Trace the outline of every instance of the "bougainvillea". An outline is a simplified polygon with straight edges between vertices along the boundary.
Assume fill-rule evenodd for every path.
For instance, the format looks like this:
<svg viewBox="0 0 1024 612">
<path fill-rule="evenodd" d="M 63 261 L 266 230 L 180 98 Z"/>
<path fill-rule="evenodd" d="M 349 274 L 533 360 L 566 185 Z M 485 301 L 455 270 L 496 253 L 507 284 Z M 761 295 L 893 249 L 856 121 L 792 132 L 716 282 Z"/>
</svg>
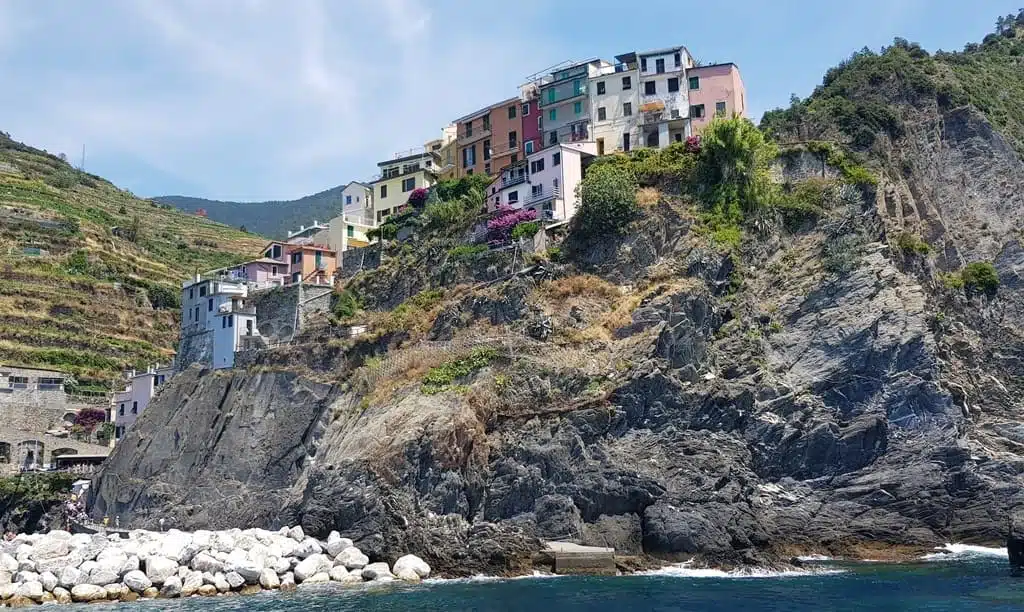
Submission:
<svg viewBox="0 0 1024 612">
<path fill-rule="evenodd" d="M 538 215 L 536 211 L 532 209 L 520 209 L 507 206 L 499 206 L 496 211 L 494 217 L 488 221 L 487 225 L 488 231 L 488 240 L 491 242 L 505 242 L 509 237 L 513 228 L 520 223 L 529 222 L 536 220 Z"/>
<path fill-rule="evenodd" d="M 93 408 L 85 408 L 75 415 L 74 424 L 80 426 L 85 432 L 91 432 L 100 424 L 106 421 L 106 414 L 104 410 Z"/>
<path fill-rule="evenodd" d="M 701 137 L 697 135 L 688 136 L 685 142 L 685 147 L 687 152 L 696 154 L 700 152 L 701 144 Z"/>
<path fill-rule="evenodd" d="M 410 194 L 408 198 L 408 204 L 409 204 L 416 208 L 421 208 L 427 200 L 429 195 L 427 189 L 423 188 L 415 188 Z"/>
</svg>

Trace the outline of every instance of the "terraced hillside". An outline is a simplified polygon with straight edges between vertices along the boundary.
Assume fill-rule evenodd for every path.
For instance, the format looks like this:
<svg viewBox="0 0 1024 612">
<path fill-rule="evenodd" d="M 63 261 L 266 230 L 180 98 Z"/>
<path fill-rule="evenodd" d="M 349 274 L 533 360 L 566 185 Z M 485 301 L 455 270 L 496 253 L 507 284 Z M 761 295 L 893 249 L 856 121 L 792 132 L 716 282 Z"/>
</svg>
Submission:
<svg viewBox="0 0 1024 612">
<path fill-rule="evenodd" d="M 177 312 L 179 283 L 196 270 L 205 270 L 233 263 L 259 251 L 264 238 L 139 198 L 99 177 L 78 171 L 58 157 L 16 142 L 0 131 L 0 362 L 62 369 L 73 373 L 81 387 L 107 387 L 123 368 L 171 359 L 177 335 Z"/>
</svg>

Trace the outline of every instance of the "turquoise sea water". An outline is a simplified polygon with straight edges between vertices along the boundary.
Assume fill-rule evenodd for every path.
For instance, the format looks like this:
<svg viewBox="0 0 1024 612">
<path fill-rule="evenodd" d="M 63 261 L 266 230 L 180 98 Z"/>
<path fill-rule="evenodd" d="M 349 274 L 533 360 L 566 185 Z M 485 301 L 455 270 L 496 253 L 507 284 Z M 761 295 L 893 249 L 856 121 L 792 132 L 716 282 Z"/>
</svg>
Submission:
<svg viewBox="0 0 1024 612">
<path fill-rule="evenodd" d="M 652 575 L 605 578 L 554 577 L 507 580 L 475 579 L 460 581 L 433 581 L 420 585 L 348 589 L 324 587 L 287 594 L 262 594 L 258 596 L 145 602 L 112 606 L 89 606 L 89 610 L 185 611 L 224 612 L 245 611 L 324 612 L 328 611 L 391 612 L 415 610 L 564 612 L 659 611 L 838 611 L 869 610 L 873 612 L 904 611 L 995 611 L 1024 610 L 1024 577 L 1012 576 L 1005 555 L 994 551 L 962 550 L 955 554 L 908 564 L 892 564 L 828 562 L 818 565 L 814 573 L 748 577 L 727 576 L 719 572 L 670 569 Z"/>
</svg>

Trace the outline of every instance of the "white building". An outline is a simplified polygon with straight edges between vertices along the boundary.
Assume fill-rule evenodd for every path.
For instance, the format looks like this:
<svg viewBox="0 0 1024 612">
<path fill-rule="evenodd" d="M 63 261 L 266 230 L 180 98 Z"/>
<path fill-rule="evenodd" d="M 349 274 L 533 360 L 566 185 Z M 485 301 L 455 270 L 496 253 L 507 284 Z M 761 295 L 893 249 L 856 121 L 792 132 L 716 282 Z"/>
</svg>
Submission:
<svg viewBox="0 0 1024 612">
<path fill-rule="evenodd" d="M 204 365 L 215 368 L 233 368 L 235 352 L 245 347 L 245 337 L 258 337 L 255 308 L 247 304 L 248 286 L 246 282 L 204 278 L 197 274 L 194 279 L 184 282 L 182 294 L 181 337 L 208 334 L 212 337 L 212 347 L 209 355 L 204 357 Z"/>
<path fill-rule="evenodd" d="M 551 222 L 567 221 L 573 217 L 579 206 L 577 187 L 582 179 L 585 168 L 597 153 L 596 143 L 591 142 L 557 144 L 534 152 L 523 163 L 515 164 L 503 170 L 500 176 L 489 186 L 488 208 L 493 211 L 500 205 L 536 210 L 539 218 Z"/>
<path fill-rule="evenodd" d="M 156 364 L 150 367 L 144 372 L 137 372 L 133 370 L 126 373 L 127 382 L 123 391 L 114 393 L 112 398 L 113 406 L 111 412 L 115 430 L 114 441 L 120 440 L 135 422 L 162 385 L 174 375 L 173 366 Z"/>
</svg>

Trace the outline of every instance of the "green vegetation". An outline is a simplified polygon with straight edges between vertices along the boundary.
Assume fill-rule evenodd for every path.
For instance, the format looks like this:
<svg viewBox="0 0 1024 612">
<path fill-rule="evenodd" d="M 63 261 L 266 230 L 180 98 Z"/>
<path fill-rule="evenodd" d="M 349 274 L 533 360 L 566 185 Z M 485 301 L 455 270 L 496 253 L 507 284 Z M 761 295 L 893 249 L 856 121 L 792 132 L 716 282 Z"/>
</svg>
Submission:
<svg viewBox="0 0 1024 612">
<path fill-rule="evenodd" d="M 361 305 L 357 297 L 352 290 L 347 288 L 339 292 L 336 291 L 332 297 L 332 312 L 335 317 L 344 320 L 352 317 L 360 310 Z"/>
<path fill-rule="evenodd" d="M 715 118 L 705 129 L 702 135 L 697 176 L 697 193 L 707 208 L 727 211 L 737 204 L 744 216 L 773 203 L 774 187 L 769 174 L 769 165 L 777 154 L 776 146 L 765 140 L 759 129 L 750 122 L 741 118 L 729 119 Z"/>
<path fill-rule="evenodd" d="M 636 216 L 638 211 L 636 199 L 637 182 L 634 173 L 626 166 L 619 164 L 595 165 L 590 168 L 578 188 L 582 204 L 576 218 L 575 231 L 579 232 L 586 238 L 621 233 Z"/>
<path fill-rule="evenodd" d="M 535 221 L 530 222 L 523 222 L 516 225 L 511 232 L 511 238 L 515 240 L 522 238 L 533 238 L 540 228 L 540 224 Z"/>
<path fill-rule="evenodd" d="M 925 256 L 931 252 L 931 247 L 917 235 L 907 232 L 902 232 L 897 239 L 897 245 L 900 250 L 907 255 L 911 255 L 915 254 Z"/>
<path fill-rule="evenodd" d="M 988 262 L 973 262 L 966 265 L 961 273 L 964 289 L 969 293 L 982 293 L 990 295 L 995 293 L 1000 283 L 998 275 L 992 263 Z"/>
<path fill-rule="evenodd" d="M 49 473 L 30 473 L 0 478 L 0 499 L 8 502 L 15 498 L 22 503 L 32 503 L 60 501 L 71 492 L 72 485 L 77 478 L 74 474 L 62 472 L 53 472 Z"/>
<path fill-rule="evenodd" d="M 454 201 L 461 200 L 472 192 L 485 193 L 487 188 L 491 181 L 490 177 L 482 174 L 477 174 L 455 179 L 441 181 L 434 187 L 434 191 L 438 198 L 443 201 Z"/>
<path fill-rule="evenodd" d="M 498 350 L 491 348 L 476 348 L 466 357 L 446 362 L 429 370 L 422 380 L 421 391 L 426 394 L 436 394 L 450 389 L 459 380 L 487 366 L 498 357 Z"/>
<path fill-rule="evenodd" d="M 214 269 L 256 255 L 265 241 L 205 219 L 143 201 L 101 179 L 73 168 L 60 158 L 12 140 L 0 132 L 0 162 L 6 170 L 0 174 L 0 247 L 4 261 L 4 277 L 0 282 L 0 357 L 4 363 L 62 369 L 75 376 L 83 388 L 108 388 L 126 367 L 142 368 L 155 362 L 169 362 L 178 333 L 177 312 L 182 281 L 197 270 Z M 22 250 L 39 248 L 44 254 L 25 257 Z"/>
</svg>

